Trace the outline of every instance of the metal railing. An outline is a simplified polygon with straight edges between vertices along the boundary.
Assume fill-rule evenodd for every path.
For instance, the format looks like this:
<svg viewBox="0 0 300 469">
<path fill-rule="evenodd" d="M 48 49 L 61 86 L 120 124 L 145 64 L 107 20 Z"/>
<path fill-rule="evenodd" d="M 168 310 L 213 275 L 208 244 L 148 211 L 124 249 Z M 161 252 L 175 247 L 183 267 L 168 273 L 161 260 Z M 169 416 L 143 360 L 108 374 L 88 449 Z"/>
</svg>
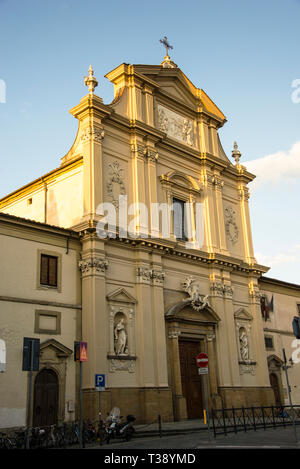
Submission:
<svg viewBox="0 0 300 469">
<path fill-rule="evenodd" d="M 229 433 L 245 432 L 254 430 L 280 427 L 284 427 L 292 425 L 294 420 L 295 425 L 300 425 L 300 405 L 294 405 L 293 409 L 289 406 L 271 406 L 230 408 L 212 409 L 212 422 L 214 437 L 218 435 L 226 435 Z"/>
</svg>

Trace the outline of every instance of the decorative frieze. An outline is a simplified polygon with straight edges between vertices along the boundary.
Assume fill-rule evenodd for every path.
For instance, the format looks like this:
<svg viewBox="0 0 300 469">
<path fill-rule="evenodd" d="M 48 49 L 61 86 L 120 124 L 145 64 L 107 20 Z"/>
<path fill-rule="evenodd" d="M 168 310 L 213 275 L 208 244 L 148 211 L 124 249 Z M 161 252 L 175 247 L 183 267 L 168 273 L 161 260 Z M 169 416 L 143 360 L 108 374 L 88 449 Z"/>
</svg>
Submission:
<svg viewBox="0 0 300 469">
<path fill-rule="evenodd" d="M 249 189 L 245 186 L 242 186 L 239 190 L 239 199 L 243 201 L 248 201 L 250 197 Z"/>
<path fill-rule="evenodd" d="M 147 267 L 137 267 L 136 272 L 136 279 L 137 283 L 142 283 L 150 285 L 151 280 L 153 281 L 153 285 L 158 286 L 162 286 L 164 281 L 165 275 L 165 274 L 162 270 L 151 269 Z"/>
<path fill-rule="evenodd" d="M 86 142 L 87 141 L 92 140 L 96 142 L 101 143 L 104 137 L 105 133 L 103 128 L 99 127 L 91 126 L 93 127 L 89 127 L 83 130 L 81 134 L 81 138 L 82 142 Z"/>
<path fill-rule="evenodd" d="M 223 284 L 220 282 L 213 282 L 210 287 L 211 296 L 218 297 L 223 297 Z"/>
<path fill-rule="evenodd" d="M 158 159 L 158 152 L 154 149 L 144 145 L 135 143 L 131 145 L 131 150 L 139 156 L 147 161 L 151 162 L 156 163 Z"/>
<path fill-rule="evenodd" d="M 233 297 L 233 287 L 232 289 L 231 285 L 227 285 L 220 282 L 213 282 L 210 287 L 211 296 L 218 297 L 224 297 L 230 299 L 234 298 Z"/>
<path fill-rule="evenodd" d="M 261 299 L 262 295 L 259 290 L 258 287 L 253 284 L 253 282 L 252 281 L 249 285 L 249 293 L 250 299 L 251 299 L 253 303 L 261 305 Z"/>
<path fill-rule="evenodd" d="M 225 297 L 225 298 L 232 299 L 233 297 L 233 290 L 231 286 L 229 285 L 223 285 L 223 293 Z"/>
<path fill-rule="evenodd" d="M 96 272 L 105 272 L 105 271 L 108 267 L 108 259 L 98 258 L 94 257 L 96 258 L 89 258 L 80 260 L 78 264 L 79 270 L 80 270 L 82 274 L 84 274 Z"/>
<path fill-rule="evenodd" d="M 216 189 L 222 190 L 224 186 L 224 181 L 220 178 L 217 176 L 211 176 L 213 177 L 209 177 L 209 181 L 214 187 Z"/>
<path fill-rule="evenodd" d="M 151 269 L 146 267 L 137 267 L 136 270 L 136 282 L 139 283 L 150 284 L 151 277 L 151 273 L 152 273 Z"/>
<path fill-rule="evenodd" d="M 144 152 L 144 156 L 146 160 L 151 162 L 156 163 L 158 159 L 158 152 L 154 150 L 149 148 L 150 147 L 145 147 Z"/>
<path fill-rule="evenodd" d="M 137 154 L 141 157 L 144 157 L 145 155 L 145 146 L 141 144 L 139 144 L 135 143 L 131 145 L 131 150 L 132 152 Z"/>
<path fill-rule="evenodd" d="M 153 284 L 157 286 L 162 286 L 165 278 L 165 274 L 163 271 L 159 270 L 152 269 L 151 273 L 151 277 L 153 281 Z"/>
<path fill-rule="evenodd" d="M 181 332 L 179 328 L 177 327 L 170 327 L 168 330 L 168 338 L 171 339 L 178 339 L 179 335 L 180 337 Z"/>
</svg>

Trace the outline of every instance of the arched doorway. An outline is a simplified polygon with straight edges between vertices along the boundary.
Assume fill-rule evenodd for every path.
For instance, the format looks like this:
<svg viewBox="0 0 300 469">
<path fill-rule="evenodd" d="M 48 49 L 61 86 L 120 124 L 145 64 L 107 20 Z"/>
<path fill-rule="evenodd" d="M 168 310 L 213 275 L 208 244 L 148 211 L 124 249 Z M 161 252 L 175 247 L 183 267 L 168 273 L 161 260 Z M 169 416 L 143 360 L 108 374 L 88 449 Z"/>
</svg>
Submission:
<svg viewBox="0 0 300 469">
<path fill-rule="evenodd" d="M 268 364 L 270 384 L 273 390 L 275 403 L 276 405 L 280 406 L 284 404 L 284 398 L 282 381 L 281 374 L 283 363 L 281 359 L 275 355 L 268 356 Z"/>
<path fill-rule="evenodd" d="M 38 373 L 35 380 L 34 391 L 33 421 L 33 427 L 49 426 L 57 423 L 58 415 L 59 393 L 59 389 L 58 378 L 56 374 L 53 370 L 45 368 Z"/>
</svg>

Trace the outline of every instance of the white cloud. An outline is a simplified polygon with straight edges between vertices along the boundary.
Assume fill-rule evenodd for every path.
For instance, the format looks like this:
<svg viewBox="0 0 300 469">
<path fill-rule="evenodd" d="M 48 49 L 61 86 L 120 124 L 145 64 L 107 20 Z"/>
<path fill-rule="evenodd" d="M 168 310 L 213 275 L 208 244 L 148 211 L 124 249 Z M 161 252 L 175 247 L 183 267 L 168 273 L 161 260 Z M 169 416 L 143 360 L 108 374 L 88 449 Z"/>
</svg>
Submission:
<svg viewBox="0 0 300 469">
<path fill-rule="evenodd" d="M 244 163 L 248 171 L 256 175 L 257 177 L 251 185 L 252 190 L 267 182 L 272 183 L 284 183 L 282 182 L 295 183 L 300 177 L 300 141 L 298 141 L 287 151 L 281 151 L 250 161 Z"/>
<path fill-rule="evenodd" d="M 270 267 L 272 267 L 276 265 L 280 265 L 284 264 L 298 262 L 300 258 L 292 254 L 280 253 L 273 255 L 267 255 L 260 253 L 256 253 L 256 258 L 259 264 L 264 265 Z"/>
</svg>

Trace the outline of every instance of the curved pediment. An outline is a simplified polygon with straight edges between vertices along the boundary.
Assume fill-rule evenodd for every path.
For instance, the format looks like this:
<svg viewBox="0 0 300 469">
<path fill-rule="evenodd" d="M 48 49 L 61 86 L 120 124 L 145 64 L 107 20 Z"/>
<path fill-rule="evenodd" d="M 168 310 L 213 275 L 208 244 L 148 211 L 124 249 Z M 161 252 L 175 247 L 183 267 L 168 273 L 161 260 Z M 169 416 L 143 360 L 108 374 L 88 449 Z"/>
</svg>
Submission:
<svg viewBox="0 0 300 469">
<path fill-rule="evenodd" d="M 193 308 L 192 304 L 192 300 L 190 298 L 177 303 L 175 305 L 171 306 L 165 314 L 165 318 L 168 319 L 177 320 L 198 322 L 205 323 L 216 323 L 220 321 L 220 319 L 216 312 L 209 306 L 206 306 L 203 310 L 197 311 Z"/>
</svg>

